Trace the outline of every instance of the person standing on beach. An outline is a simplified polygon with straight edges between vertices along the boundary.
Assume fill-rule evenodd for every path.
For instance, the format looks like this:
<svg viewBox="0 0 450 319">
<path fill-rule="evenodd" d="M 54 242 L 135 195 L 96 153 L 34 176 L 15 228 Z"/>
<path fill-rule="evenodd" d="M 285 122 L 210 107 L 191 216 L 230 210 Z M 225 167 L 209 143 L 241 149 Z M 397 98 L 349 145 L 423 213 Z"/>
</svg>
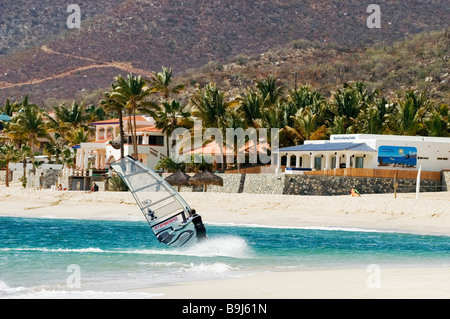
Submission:
<svg viewBox="0 0 450 319">
<path fill-rule="evenodd" d="M 44 173 L 42 172 L 40 177 L 39 178 L 39 189 L 42 190 L 44 181 Z"/>
</svg>

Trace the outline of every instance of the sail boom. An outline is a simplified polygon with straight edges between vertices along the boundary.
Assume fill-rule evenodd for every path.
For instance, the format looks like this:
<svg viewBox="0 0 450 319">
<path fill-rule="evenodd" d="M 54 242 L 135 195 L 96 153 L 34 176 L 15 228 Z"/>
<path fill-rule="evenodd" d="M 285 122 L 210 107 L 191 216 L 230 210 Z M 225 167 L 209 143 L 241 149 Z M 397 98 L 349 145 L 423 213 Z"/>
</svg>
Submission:
<svg viewBox="0 0 450 319">
<path fill-rule="evenodd" d="M 158 185 L 159 184 L 161 183 L 159 181 L 153 184 L 147 185 L 146 185 L 138 189 L 135 189 L 134 192 L 138 192 L 143 190 L 146 189 L 151 188 Z"/>
<path fill-rule="evenodd" d="M 143 209 L 149 208 L 158 204 L 169 199 L 173 198 L 173 195 L 170 195 L 168 196 L 157 201 L 158 202 L 151 203 L 145 206 L 143 206 Z"/>
</svg>

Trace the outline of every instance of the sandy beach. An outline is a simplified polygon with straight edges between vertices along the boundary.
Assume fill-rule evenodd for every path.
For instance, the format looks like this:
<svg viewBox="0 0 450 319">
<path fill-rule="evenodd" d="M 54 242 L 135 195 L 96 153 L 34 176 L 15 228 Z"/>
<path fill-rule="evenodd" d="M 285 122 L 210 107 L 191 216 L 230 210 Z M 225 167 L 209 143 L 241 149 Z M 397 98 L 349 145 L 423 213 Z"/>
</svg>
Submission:
<svg viewBox="0 0 450 319">
<path fill-rule="evenodd" d="M 187 202 L 201 214 L 206 223 L 256 224 L 269 226 L 358 228 L 442 235 L 450 236 L 450 191 L 437 193 L 421 193 L 417 201 L 415 194 L 398 194 L 396 199 L 393 194 L 364 195 L 358 199 L 345 196 L 326 197 L 308 196 L 208 193 L 181 193 Z M 141 291 L 162 294 L 161 298 L 184 298 L 188 291 L 191 298 L 450 298 L 450 268 L 427 268 L 379 269 L 380 283 L 376 288 L 369 286 L 370 269 L 314 270 L 258 273 L 241 278 L 173 284 L 169 286 L 147 288 Z M 143 220 L 142 215 L 130 193 L 100 192 L 94 193 L 23 189 L 18 186 L 7 187 L 0 185 L 0 215 L 27 217 L 135 220 Z"/>
</svg>

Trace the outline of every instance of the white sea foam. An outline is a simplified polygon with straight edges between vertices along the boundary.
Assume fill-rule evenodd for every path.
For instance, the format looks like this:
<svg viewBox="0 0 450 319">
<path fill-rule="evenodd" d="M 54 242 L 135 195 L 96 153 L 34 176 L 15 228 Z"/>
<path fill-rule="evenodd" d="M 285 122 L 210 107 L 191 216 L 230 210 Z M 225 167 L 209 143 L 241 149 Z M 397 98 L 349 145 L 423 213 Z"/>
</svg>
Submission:
<svg viewBox="0 0 450 319">
<path fill-rule="evenodd" d="M 27 289 L 23 287 L 19 287 L 15 288 L 11 287 L 5 282 L 0 280 L 0 298 L 2 298 L 7 295 L 10 294 L 22 293 L 23 292 L 27 290 Z"/>
<path fill-rule="evenodd" d="M 196 264 L 192 263 L 184 267 L 180 268 L 179 271 L 184 272 L 189 272 L 194 273 L 196 272 L 204 274 L 221 274 L 229 272 L 233 270 L 233 269 L 234 268 L 227 264 L 223 263 L 206 263 Z"/>
<path fill-rule="evenodd" d="M 221 236 L 203 241 L 192 246 L 176 248 L 146 249 L 120 250 L 103 250 L 95 247 L 75 249 L 61 248 L 52 249 L 52 248 L 39 247 L 35 248 L 31 247 L 0 248 L 0 251 L 33 251 L 63 253 L 107 253 L 130 254 L 159 255 L 174 255 L 187 256 L 210 257 L 215 257 L 219 256 L 237 258 L 247 258 L 251 256 L 251 250 L 244 239 L 236 236 Z"/>
<path fill-rule="evenodd" d="M 147 299 L 161 296 L 164 294 L 155 294 L 135 292 L 119 291 L 104 291 L 84 290 L 86 291 L 78 290 L 60 290 L 49 288 L 35 287 L 31 288 L 21 287 L 11 287 L 3 281 L 0 281 L 0 299 Z"/>
<path fill-rule="evenodd" d="M 235 236 L 221 236 L 219 237 L 211 238 L 191 246 L 178 248 L 150 249 L 141 249 L 125 251 L 124 250 L 118 251 L 114 251 L 115 253 L 134 254 L 165 255 L 195 256 L 202 257 L 220 257 L 243 258 L 251 258 L 251 250 L 247 243 L 243 238 Z"/>
<path fill-rule="evenodd" d="M 139 262 L 136 264 L 141 265 L 148 266 L 165 268 L 170 267 L 182 267 L 186 265 L 179 262 Z"/>
<path fill-rule="evenodd" d="M 259 228 L 282 229 L 296 229 L 313 230 L 336 231 L 360 232 L 390 233 L 394 233 L 395 231 L 382 230 L 361 228 L 353 227 L 348 227 L 326 226 L 286 226 L 264 225 L 259 224 L 237 223 L 221 223 L 209 222 L 204 225 L 218 226 L 231 227 L 236 227 Z"/>
<path fill-rule="evenodd" d="M 224 257 L 241 258 L 251 258 L 251 250 L 247 243 L 243 238 L 236 236 L 220 236 L 218 237 L 212 238 L 203 241 L 192 246 L 188 247 L 183 251 L 188 254 L 197 256 L 208 257 L 216 257 L 220 256 Z"/>
<path fill-rule="evenodd" d="M 51 252 L 68 252 L 89 253 L 94 253 L 107 252 L 99 248 L 86 248 L 76 249 L 58 248 L 54 249 L 42 247 L 18 247 L 16 248 L 0 248 L 0 251 L 30 251 Z"/>
</svg>

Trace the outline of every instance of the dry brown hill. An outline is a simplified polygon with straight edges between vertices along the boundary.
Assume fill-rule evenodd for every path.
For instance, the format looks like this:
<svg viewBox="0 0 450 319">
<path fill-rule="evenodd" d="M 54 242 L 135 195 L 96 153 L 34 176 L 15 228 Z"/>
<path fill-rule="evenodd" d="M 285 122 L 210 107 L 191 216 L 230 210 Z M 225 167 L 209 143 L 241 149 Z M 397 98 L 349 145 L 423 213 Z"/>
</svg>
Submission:
<svg viewBox="0 0 450 319">
<path fill-rule="evenodd" d="M 29 1 L 4 1 L 0 16 L 1 21 L 6 21 L 0 27 L 0 104 L 7 98 L 17 98 L 21 95 L 30 94 L 36 103 L 55 99 L 72 98 L 84 93 L 107 88 L 115 75 L 136 72 L 144 75 L 161 69 L 161 65 L 170 66 L 179 74 L 189 69 L 200 67 L 210 61 L 216 61 L 221 64 L 234 59 L 240 55 L 254 56 L 281 46 L 291 45 L 292 41 L 310 41 L 314 43 L 329 44 L 342 50 L 357 50 L 378 43 L 388 44 L 420 32 L 447 28 L 450 11 L 447 0 L 424 1 L 420 0 L 398 1 L 382 0 L 378 1 L 382 11 L 382 29 L 367 29 L 367 7 L 372 1 L 289 0 L 237 1 L 186 0 L 77 1 L 82 11 L 82 24 L 80 30 L 69 30 L 65 24 L 67 19 L 66 2 L 61 0 L 41 0 L 31 6 Z"/>
</svg>

